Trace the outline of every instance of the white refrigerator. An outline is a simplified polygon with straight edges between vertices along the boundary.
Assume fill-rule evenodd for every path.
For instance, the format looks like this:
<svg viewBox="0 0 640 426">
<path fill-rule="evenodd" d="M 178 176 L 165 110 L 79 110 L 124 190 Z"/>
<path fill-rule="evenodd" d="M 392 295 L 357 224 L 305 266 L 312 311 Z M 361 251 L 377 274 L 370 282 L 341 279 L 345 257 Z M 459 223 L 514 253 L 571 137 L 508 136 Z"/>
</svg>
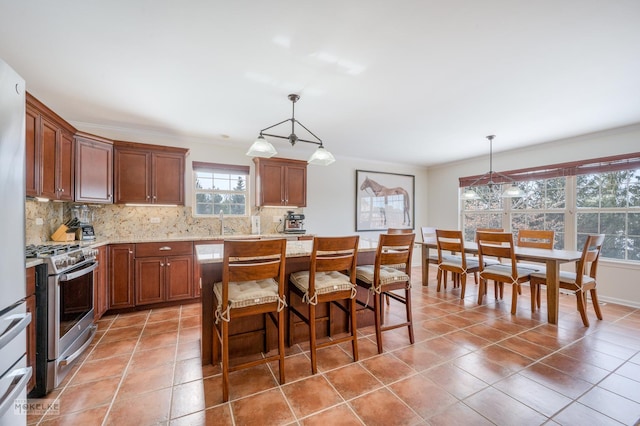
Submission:
<svg viewBox="0 0 640 426">
<path fill-rule="evenodd" d="M 0 426 L 26 425 L 26 417 L 24 407 L 26 400 L 26 387 L 32 373 L 31 368 L 26 366 L 26 328 L 31 320 L 31 314 L 26 312 L 25 219 L 25 82 L 10 66 L 0 59 L 0 204 L 0 223 L 3 229 L 0 242 Z"/>
</svg>

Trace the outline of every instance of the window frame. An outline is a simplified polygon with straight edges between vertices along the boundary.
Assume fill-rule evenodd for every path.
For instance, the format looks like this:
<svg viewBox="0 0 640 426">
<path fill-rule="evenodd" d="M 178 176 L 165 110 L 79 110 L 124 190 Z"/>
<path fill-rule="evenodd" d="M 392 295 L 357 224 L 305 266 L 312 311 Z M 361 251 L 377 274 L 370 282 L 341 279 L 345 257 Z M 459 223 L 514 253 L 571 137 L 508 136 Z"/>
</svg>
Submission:
<svg viewBox="0 0 640 426">
<path fill-rule="evenodd" d="M 193 171 L 192 175 L 193 201 L 192 216 L 200 218 L 220 217 L 221 209 L 225 216 L 236 217 L 246 217 L 250 216 L 250 170 L 249 166 L 204 162 L 198 162 L 194 161 L 192 164 Z M 211 179 L 215 181 L 217 175 L 235 176 L 245 176 L 244 181 L 245 188 L 241 191 L 237 190 L 216 189 L 212 184 L 212 189 L 197 188 L 198 178 L 198 173 L 211 173 Z M 231 197 L 235 195 L 242 195 L 244 198 L 244 213 L 234 213 L 228 208 L 224 209 L 221 204 L 217 211 L 216 209 L 215 196 L 221 196 L 225 198 Z M 212 198 L 212 213 L 198 213 L 198 205 L 203 203 L 198 201 L 198 194 L 210 194 Z M 225 178 L 220 176 L 220 180 Z M 229 207 L 229 203 L 225 206 Z"/>
<path fill-rule="evenodd" d="M 536 208 L 530 209 L 514 209 L 511 200 L 501 203 L 500 208 L 488 210 L 466 210 L 469 202 L 461 199 L 459 206 L 461 228 L 467 232 L 465 220 L 466 215 L 476 213 L 480 211 L 484 214 L 493 214 L 502 213 L 502 228 L 511 232 L 517 233 L 517 229 L 513 226 L 514 214 L 531 212 L 532 213 L 549 214 L 564 213 L 564 247 L 555 247 L 573 250 L 581 249 L 581 237 L 584 233 L 578 233 L 578 218 L 579 214 L 598 213 L 598 232 L 603 232 L 600 220 L 601 215 L 615 213 L 624 214 L 624 228 L 622 236 L 627 242 L 631 239 L 638 241 L 635 234 L 629 234 L 630 220 L 636 220 L 629 215 L 640 214 L 640 206 L 629 206 L 629 200 L 625 207 L 611 206 L 602 207 L 599 202 L 597 207 L 578 207 L 579 190 L 578 185 L 579 177 L 583 175 L 596 175 L 624 171 L 636 171 L 634 185 L 640 184 L 640 152 L 544 166 L 532 168 L 508 171 L 500 174 L 508 177 L 516 182 L 532 181 L 555 178 L 564 178 L 565 204 L 563 209 Z M 632 259 L 630 255 L 634 253 L 627 244 L 624 248 L 624 258 L 602 256 L 603 260 L 614 262 L 631 263 L 635 265 L 640 264 L 640 260 Z M 477 180 L 479 176 L 459 177 L 459 196 L 472 183 Z M 609 239 L 620 238 L 620 234 L 612 233 L 605 233 Z M 497 185 L 507 182 L 505 178 Z M 603 200 L 599 192 L 598 200 Z M 626 193 L 627 200 L 630 195 Z"/>
</svg>

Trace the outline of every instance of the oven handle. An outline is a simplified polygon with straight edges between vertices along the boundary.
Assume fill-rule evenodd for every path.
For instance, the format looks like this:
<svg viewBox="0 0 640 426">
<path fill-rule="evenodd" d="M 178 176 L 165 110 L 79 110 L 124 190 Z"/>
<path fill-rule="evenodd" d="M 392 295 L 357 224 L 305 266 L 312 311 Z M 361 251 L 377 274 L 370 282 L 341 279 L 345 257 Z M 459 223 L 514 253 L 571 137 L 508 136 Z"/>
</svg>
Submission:
<svg viewBox="0 0 640 426">
<path fill-rule="evenodd" d="M 15 338 L 18 334 L 24 330 L 31 321 L 31 313 L 28 312 L 26 313 L 9 315 L 2 320 L 11 322 L 0 337 L 0 348 L 4 347 L 7 343 Z"/>
<path fill-rule="evenodd" d="M 0 402 L 0 418 L 5 419 L 4 415 L 11 406 L 15 407 L 16 399 L 25 388 L 32 375 L 32 367 L 26 367 L 17 369 L 5 376 L 1 381 L 9 381 L 13 384 L 12 388 Z M 4 383 L 1 388 L 5 388 Z"/>
<path fill-rule="evenodd" d="M 60 281 L 69 281 L 75 279 L 79 277 L 87 274 L 93 271 L 98 267 L 98 263 L 96 262 L 92 263 L 89 267 L 67 274 L 62 274 L 60 277 Z"/>
<path fill-rule="evenodd" d="M 95 325 L 90 326 L 91 334 L 87 340 L 80 348 L 70 355 L 66 357 L 59 362 L 60 365 L 64 366 L 71 363 L 82 354 L 87 347 L 91 344 L 97 332 L 97 326 Z"/>
</svg>

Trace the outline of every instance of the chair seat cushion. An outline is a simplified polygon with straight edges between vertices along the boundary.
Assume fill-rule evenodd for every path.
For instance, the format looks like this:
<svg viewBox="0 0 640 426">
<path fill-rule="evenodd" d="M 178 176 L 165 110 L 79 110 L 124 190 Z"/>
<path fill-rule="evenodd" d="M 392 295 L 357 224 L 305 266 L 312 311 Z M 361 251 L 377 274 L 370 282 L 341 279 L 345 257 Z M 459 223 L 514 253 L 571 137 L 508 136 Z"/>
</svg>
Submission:
<svg viewBox="0 0 640 426">
<path fill-rule="evenodd" d="M 493 258 L 484 258 L 484 265 L 486 266 L 495 265 L 499 265 L 502 263 L 498 260 Z"/>
<path fill-rule="evenodd" d="M 322 294 L 353 289 L 355 287 L 351 282 L 349 277 L 342 273 L 335 271 L 328 272 L 316 272 L 315 279 L 315 289 L 317 294 Z M 301 271 L 290 274 L 290 282 L 303 292 L 307 294 L 309 287 L 309 271 Z"/>
<path fill-rule="evenodd" d="M 392 268 L 387 265 L 383 265 L 380 269 L 380 285 L 389 284 L 395 282 L 409 281 L 410 277 L 405 272 Z M 365 283 L 370 285 L 373 283 L 374 275 L 374 265 L 364 265 L 356 267 L 356 278 Z"/>
<path fill-rule="evenodd" d="M 483 271 L 480 273 L 481 277 L 485 274 L 492 274 L 502 276 L 504 276 L 506 280 L 511 281 L 512 266 L 507 264 L 499 264 L 495 265 L 486 266 Z M 525 268 L 521 268 L 517 263 L 517 271 L 518 279 L 529 276 L 535 271 Z"/>
<path fill-rule="evenodd" d="M 237 308 L 270 303 L 278 302 L 278 282 L 272 278 L 262 280 L 235 282 L 229 282 L 229 296 L 230 308 Z M 213 290 L 218 302 L 218 307 L 221 307 L 222 293 L 222 281 L 214 284 Z"/>
<path fill-rule="evenodd" d="M 447 259 L 443 260 L 442 265 L 457 267 L 462 268 L 462 261 L 461 257 L 456 259 Z M 477 259 L 471 258 L 467 258 L 466 260 L 466 264 L 467 270 L 472 269 L 478 268 L 479 266 L 479 262 Z"/>
<path fill-rule="evenodd" d="M 576 273 L 572 272 L 564 271 L 560 271 L 559 278 L 560 283 L 576 285 Z M 582 285 L 589 284 L 595 281 L 595 279 L 587 275 L 582 275 Z M 542 271 L 543 272 L 536 272 L 531 274 L 532 278 L 536 278 L 546 280 L 546 272 Z"/>
</svg>

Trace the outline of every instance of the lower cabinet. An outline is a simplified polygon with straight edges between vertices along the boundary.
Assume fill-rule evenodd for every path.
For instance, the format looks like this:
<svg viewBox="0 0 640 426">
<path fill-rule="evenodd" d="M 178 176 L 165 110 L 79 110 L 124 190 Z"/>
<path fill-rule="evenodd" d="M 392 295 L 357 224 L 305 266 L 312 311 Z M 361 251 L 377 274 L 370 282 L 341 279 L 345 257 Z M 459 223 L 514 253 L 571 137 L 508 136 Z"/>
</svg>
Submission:
<svg viewBox="0 0 640 426">
<path fill-rule="evenodd" d="M 134 293 L 134 254 L 135 244 L 114 244 L 109 246 L 108 253 L 108 279 L 109 283 L 108 288 L 109 304 L 108 309 L 130 308 L 135 306 Z"/>
<path fill-rule="evenodd" d="M 168 242 L 166 243 L 144 243 L 136 244 L 135 253 L 135 306 L 189 299 L 194 297 L 193 261 L 193 242 Z"/>
<path fill-rule="evenodd" d="M 26 301 L 26 310 L 32 315 L 31 322 L 27 327 L 27 365 L 35 369 L 36 367 L 36 294 L 36 267 L 31 267 L 26 269 L 26 292 L 27 296 Z M 27 387 L 27 394 L 34 388 L 36 377 L 35 371 L 33 371 Z"/>
</svg>

